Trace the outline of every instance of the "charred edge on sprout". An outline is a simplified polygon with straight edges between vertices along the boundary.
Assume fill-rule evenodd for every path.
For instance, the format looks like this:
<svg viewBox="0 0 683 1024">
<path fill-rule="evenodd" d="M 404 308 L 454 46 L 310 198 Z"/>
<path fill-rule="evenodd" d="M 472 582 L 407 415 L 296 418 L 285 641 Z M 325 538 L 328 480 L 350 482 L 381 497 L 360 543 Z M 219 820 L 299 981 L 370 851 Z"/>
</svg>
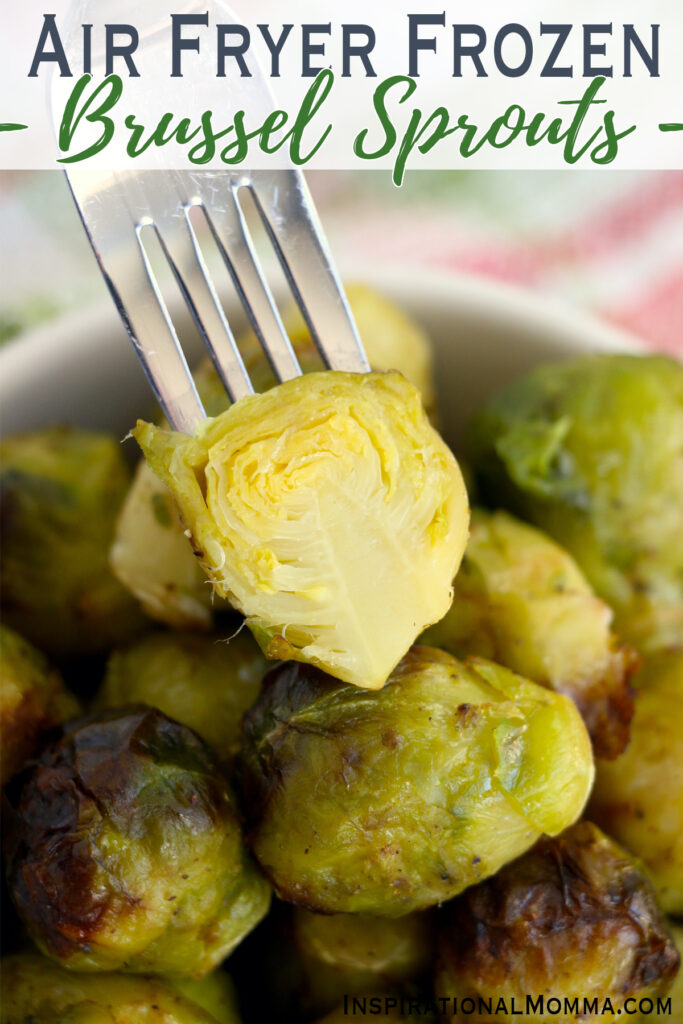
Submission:
<svg viewBox="0 0 683 1024">
<path fill-rule="evenodd" d="M 96 940 L 103 917 L 113 907 L 119 916 L 140 901 L 117 881 L 107 893 L 95 893 L 93 884 L 98 866 L 96 839 L 105 821 L 134 839 L 145 828 L 137 803 L 140 777 L 149 762 L 166 762 L 180 766 L 194 778 L 181 808 L 185 819 L 191 816 L 194 831 L 215 827 L 219 814 L 235 816 L 214 756 L 197 735 L 154 709 L 135 705 L 77 719 L 57 732 L 51 744 L 13 780 L 7 790 L 8 819 L 5 842 L 8 885 L 22 918 L 41 935 L 54 954 L 62 958 Z"/>
<path fill-rule="evenodd" d="M 596 680 L 589 689 L 566 686 L 561 690 L 574 701 L 583 719 L 590 736 L 596 757 L 612 761 L 627 748 L 630 736 L 630 726 L 634 712 L 634 690 L 630 681 L 641 666 L 641 656 L 631 647 L 623 645 L 614 651 L 610 663 L 610 670 L 603 678 Z"/>
<path fill-rule="evenodd" d="M 522 956 L 525 962 L 524 975 L 536 972 L 539 981 L 552 973 L 552 965 L 576 948 L 587 949 L 614 941 L 622 933 L 637 953 L 621 994 L 625 997 L 659 981 L 665 983 L 675 977 L 680 958 L 668 933 L 651 885 L 635 863 L 618 856 L 618 846 L 603 847 L 598 829 L 584 821 L 559 838 L 541 840 L 530 853 L 455 899 L 450 905 L 442 935 L 440 971 L 447 977 L 471 978 L 492 992 L 505 983 Z"/>
</svg>

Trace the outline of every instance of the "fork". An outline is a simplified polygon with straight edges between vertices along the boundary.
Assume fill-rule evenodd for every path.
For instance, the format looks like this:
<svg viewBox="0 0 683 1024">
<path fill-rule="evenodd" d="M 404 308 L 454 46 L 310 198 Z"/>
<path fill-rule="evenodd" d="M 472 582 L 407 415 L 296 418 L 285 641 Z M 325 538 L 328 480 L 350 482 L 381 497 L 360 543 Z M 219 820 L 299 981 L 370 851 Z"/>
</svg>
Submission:
<svg viewBox="0 0 683 1024">
<path fill-rule="evenodd" d="M 277 379 L 281 382 L 302 374 L 300 366 L 284 327 L 250 235 L 239 195 L 241 189 L 249 189 L 296 299 L 325 365 L 330 369 L 364 373 L 370 369 L 343 290 L 322 233 L 303 175 L 297 170 L 218 172 L 154 171 L 100 172 L 80 169 L 66 174 L 96 258 L 159 404 L 174 429 L 191 434 L 206 415 L 194 383 L 174 323 L 154 273 L 144 241 L 144 228 L 152 228 L 231 401 L 235 402 L 254 391 L 216 287 L 212 279 L 191 213 L 197 208 L 201 211 Z"/>
<path fill-rule="evenodd" d="M 249 191 L 325 365 L 330 369 L 365 373 L 369 366 L 302 173 L 296 168 L 281 170 L 96 170 L 76 168 L 67 170 L 67 179 L 100 268 L 157 399 L 173 428 L 190 434 L 206 416 L 170 313 L 153 268 L 146 238 L 157 240 L 232 402 L 254 392 L 208 265 L 196 224 L 202 217 L 228 270 L 252 326 L 279 382 L 302 373 L 255 249 L 240 198 Z M 141 46 L 135 60 L 147 61 L 137 99 L 142 123 L 154 123 L 156 102 L 168 92 L 164 28 L 169 16 L 165 0 L 73 0 L 66 50 L 77 59 L 82 24 L 124 21 L 128 18 L 138 26 Z M 273 101 L 267 80 L 256 62 L 251 63 L 251 77 L 230 79 L 229 87 L 234 104 L 263 113 Z M 197 104 L 219 107 L 225 103 L 225 84 L 217 85 L 199 60 L 184 71 L 186 95 L 193 95 Z M 185 0 L 181 14 L 208 16 L 210 23 L 237 22 L 233 13 L 219 0 Z M 92 68 L 95 75 L 107 70 L 106 51 L 92 49 Z M 68 84 L 55 77 L 52 83 L 53 109 L 63 109 L 59 94 Z"/>
</svg>

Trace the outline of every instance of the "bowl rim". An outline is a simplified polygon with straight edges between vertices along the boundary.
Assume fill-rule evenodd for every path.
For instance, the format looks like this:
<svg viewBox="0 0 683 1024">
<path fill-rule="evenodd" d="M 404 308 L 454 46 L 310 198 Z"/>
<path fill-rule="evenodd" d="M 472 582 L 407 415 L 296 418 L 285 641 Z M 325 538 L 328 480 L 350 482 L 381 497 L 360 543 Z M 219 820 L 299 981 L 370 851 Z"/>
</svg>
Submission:
<svg viewBox="0 0 683 1024">
<path fill-rule="evenodd" d="M 423 303 L 433 301 L 472 311 L 481 309 L 505 319 L 509 317 L 537 328 L 550 328 L 549 346 L 552 346 L 552 331 L 572 336 L 577 354 L 593 352 L 622 352 L 641 353 L 649 350 L 644 342 L 632 333 L 608 322 L 595 313 L 562 299 L 496 279 L 469 273 L 451 272 L 424 266 L 411 267 L 386 263 L 376 266 L 356 263 L 341 267 L 341 278 L 347 282 L 360 282 L 389 294 L 416 297 Z M 68 311 L 10 339 L 0 349 L 0 397 L 14 375 L 23 373 L 27 363 L 32 365 L 34 360 L 54 360 L 63 345 L 81 346 L 107 345 L 112 331 L 124 331 L 112 299 L 104 293 L 82 308 Z"/>
</svg>

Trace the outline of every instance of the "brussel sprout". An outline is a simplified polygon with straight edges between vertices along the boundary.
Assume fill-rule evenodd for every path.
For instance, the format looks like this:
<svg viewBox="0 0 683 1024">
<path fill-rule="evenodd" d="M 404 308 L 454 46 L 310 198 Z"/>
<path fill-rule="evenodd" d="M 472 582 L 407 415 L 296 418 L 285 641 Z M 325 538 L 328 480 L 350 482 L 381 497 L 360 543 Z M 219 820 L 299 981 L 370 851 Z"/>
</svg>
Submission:
<svg viewBox="0 0 683 1024">
<path fill-rule="evenodd" d="M 470 1018 L 484 1022 L 526 1015 L 541 1022 L 585 1020 L 584 1000 L 597 1000 L 601 1008 L 608 998 L 617 1013 L 627 1000 L 666 993 L 678 968 L 679 958 L 648 880 L 634 859 L 589 822 L 581 822 L 557 839 L 544 838 L 523 857 L 503 868 L 498 874 L 463 894 L 444 911 L 438 949 L 436 996 L 448 1002 L 444 1020 L 459 1022 Z M 541 1000 L 535 1013 L 529 1011 L 527 998 Z M 575 1009 L 565 1007 L 565 1000 L 577 1000 Z M 468 1008 L 474 999 L 475 1013 L 460 1012 Z"/>
<path fill-rule="evenodd" d="M 246 629 L 227 640 L 188 633 L 165 633 L 153 634 L 125 650 L 114 652 L 109 661 L 102 689 L 97 698 L 97 707 L 112 707 L 139 702 L 152 706 L 193 729 L 208 742 L 222 761 L 231 761 L 240 747 L 242 715 L 256 700 L 267 664 L 257 644 Z"/>
<path fill-rule="evenodd" d="M 114 574 L 139 600 L 147 614 L 175 628 L 207 629 L 210 625 L 214 606 L 210 587 L 187 542 L 172 495 L 143 461 L 139 466 L 117 523 L 115 538 L 110 557 Z M 430 344 L 420 327 L 406 314 L 373 290 L 362 285 L 349 285 L 346 291 L 371 365 L 377 371 L 396 369 L 420 391 L 425 409 L 432 415 L 434 408 L 434 393 Z M 229 407 L 229 399 L 211 360 L 207 358 L 195 372 L 195 382 L 208 416 L 217 416 Z M 256 392 L 264 391 L 275 385 L 276 380 L 256 335 L 248 331 L 238 342 Z M 285 325 L 303 371 L 312 371 L 321 368 L 320 355 L 297 309 L 285 315 Z"/>
<path fill-rule="evenodd" d="M 185 535 L 173 497 L 143 459 L 139 465 L 117 521 L 110 557 L 111 569 L 121 584 L 132 593 L 149 616 L 174 628 L 209 629 L 213 618 L 211 586 L 196 559 Z"/>
<path fill-rule="evenodd" d="M 536 682 L 573 698 L 587 726 L 597 756 L 613 758 L 625 749 L 633 707 L 628 680 L 638 661 L 634 651 L 618 645 L 610 630 L 612 611 L 595 596 L 572 557 L 542 533 L 501 511 L 491 514 L 478 510 L 473 516 L 470 536 L 463 561 L 454 584 L 454 601 L 443 621 L 427 630 L 421 641 L 446 650 L 459 657 L 473 654 L 489 658 Z"/>
<path fill-rule="evenodd" d="M 332 1009 L 343 996 L 382 990 L 417 978 L 430 966 L 432 953 L 431 924 L 424 914 L 410 914 L 398 919 L 390 919 L 354 914 L 324 915 L 310 912 L 302 908 L 295 908 L 293 915 L 294 940 L 302 959 L 304 983 L 300 1005 L 318 1014 Z"/>
<path fill-rule="evenodd" d="M 631 740 L 625 752 L 613 763 L 598 762 L 595 788 L 591 803 L 590 815 L 602 828 L 645 862 L 657 887 L 660 903 L 670 913 L 683 915 L 683 732 L 680 719 L 680 710 L 683 703 L 683 650 L 661 650 L 647 656 L 635 680 L 637 688 L 634 717 L 631 726 Z"/>
<path fill-rule="evenodd" d="M 430 416 L 434 414 L 435 394 L 432 372 L 432 354 L 430 342 L 423 330 L 407 313 L 385 297 L 366 285 L 353 283 L 346 286 L 346 293 L 370 366 L 376 371 L 396 370 L 420 391 L 424 407 Z M 285 313 L 284 323 L 303 372 L 308 373 L 321 369 L 321 358 L 298 308 L 293 306 Z M 253 332 L 247 332 L 239 341 L 245 364 L 257 392 L 264 391 L 276 385 L 276 379 L 264 354 L 260 343 Z M 203 371 L 197 383 L 209 415 L 216 415 L 225 409 L 225 391 L 208 360 L 202 367 Z"/>
<path fill-rule="evenodd" d="M 218 971 L 199 981 L 180 981 L 146 975 L 134 977 L 121 974 L 97 975 L 67 971 L 36 954 L 23 953 L 5 958 L 2 963 L 3 997 L 0 1012 L 0 1024 L 148 1024 L 240 1024 L 230 980 L 226 974 Z"/>
<path fill-rule="evenodd" d="M 299 1007 L 308 1013 L 318 1015 L 333 1008 L 343 997 L 390 990 L 401 991 L 401 986 L 420 977 L 431 966 L 433 949 L 431 921 L 427 914 L 411 914 L 393 919 L 354 914 L 324 915 L 310 912 L 302 908 L 295 908 L 293 914 L 293 934 L 295 946 L 301 958 L 302 981 L 299 996 Z"/>
<path fill-rule="evenodd" d="M 236 993 L 231 979 L 222 969 L 217 969 L 199 979 L 179 978 L 173 978 L 169 979 L 174 988 L 183 996 L 195 1003 L 209 1014 L 219 1024 L 240 1024 L 240 1019 L 237 1007 Z"/>
<path fill-rule="evenodd" d="M 218 594 L 240 609 L 268 657 L 313 662 L 344 681 L 370 688 L 380 687 L 422 628 L 443 617 L 451 601 L 451 585 L 465 546 L 468 522 L 467 498 L 457 462 L 425 418 L 418 392 L 398 374 L 353 374 L 313 373 L 291 380 L 265 393 L 244 398 L 220 416 L 201 425 L 193 438 L 140 422 L 134 432 L 150 464 L 173 491 L 199 557 Z"/>
<path fill-rule="evenodd" d="M 487 498 L 496 504 L 504 504 L 541 527 L 570 551 L 599 595 L 617 611 L 616 632 L 638 646 L 640 636 L 658 634 L 662 644 L 683 643 L 683 366 L 670 358 L 621 356 L 590 357 L 537 369 L 511 385 L 476 418 L 472 433 L 471 454 Z"/>
<path fill-rule="evenodd" d="M 424 914 L 410 914 L 398 919 L 391 919 L 352 914 L 323 915 L 296 906 L 293 910 L 293 926 L 294 940 L 298 948 L 311 962 L 363 973 L 366 984 L 373 977 L 384 977 L 385 981 L 401 981 L 415 977 L 428 967 L 431 960 L 431 929 L 429 917 Z M 365 985 L 359 985 L 355 990 L 362 990 Z"/>
<path fill-rule="evenodd" d="M 3 526 L 3 543 L 1 556 L 2 610 L 6 622 L 52 657 L 61 658 L 101 651 L 138 633 L 145 622 L 137 604 L 109 571 L 107 560 L 116 519 L 128 485 L 128 474 L 119 443 L 112 437 L 95 433 L 59 428 L 6 438 L 0 446 L 0 502 Z"/>
<path fill-rule="evenodd" d="M 419 980 L 431 981 L 433 942 L 432 913 L 426 912 L 390 919 L 358 914 L 324 914 L 312 913 L 302 908 L 276 904 L 276 908 L 257 938 L 259 947 L 250 951 L 252 963 L 258 964 L 258 973 L 268 977 L 267 997 L 258 993 L 258 1003 L 252 1007 L 246 1005 L 247 1016 L 273 1016 L 285 1024 L 301 1024 L 332 1010 L 344 997 L 390 991 L 407 994 L 414 991 Z"/>
<path fill-rule="evenodd" d="M 154 709 L 133 706 L 73 721 L 27 770 L 17 776 L 9 794 L 10 816 L 6 839 L 7 873 L 10 891 L 22 921 L 42 951 L 72 970 L 119 970 L 202 976 L 220 962 L 267 912 L 270 890 L 245 852 L 232 798 L 212 752 L 196 734 Z"/>
<path fill-rule="evenodd" d="M 65 689 L 59 674 L 35 648 L 8 627 L 0 625 L 0 785 L 4 785 L 26 759 L 36 752 L 41 736 L 52 727 L 79 713 L 79 706 L 76 698 Z"/>
<path fill-rule="evenodd" d="M 243 782 L 253 850 L 281 898 L 326 913 L 364 913 L 392 918 L 442 902 L 495 871 L 530 847 L 542 833 L 557 834 L 579 817 L 594 778 L 590 742 L 578 712 L 570 699 L 533 684 L 492 663 L 475 658 L 463 665 L 444 652 L 417 646 L 406 655 L 382 690 L 370 691 L 340 684 L 313 667 L 288 663 L 270 671 L 260 697 L 244 721 Z"/>
</svg>

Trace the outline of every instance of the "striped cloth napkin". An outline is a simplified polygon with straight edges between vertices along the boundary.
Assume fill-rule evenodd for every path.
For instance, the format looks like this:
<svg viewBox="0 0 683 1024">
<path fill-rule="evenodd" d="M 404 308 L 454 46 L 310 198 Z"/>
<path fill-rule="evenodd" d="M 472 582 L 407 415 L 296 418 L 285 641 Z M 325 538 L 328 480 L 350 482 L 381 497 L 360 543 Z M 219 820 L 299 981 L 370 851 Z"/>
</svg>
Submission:
<svg viewBox="0 0 683 1024">
<path fill-rule="evenodd" d="M 332 176 L 321 173 L 311 180 L 335 252 L 343 263 L 355 259 L 434 266 L 442 270 L 474 272 L 523 286 L 586 308 L 640 336 L 656 350 L 683 355 L 683 172 L 568 171 L 564 172 L 479 172 L 412 172 L 402 189 L 395 189 L 379 171 Z"/>
<path fill-rule="evenodd" d="M 405 185 L 396 190 L 386 171 L 353 172 L 311 172 L 308 178 L 334 251 L 341 265 L 352 266 L 359 261 L 432 266 L 448 272 L 469 271 L 514 283 L 580 306 L 636 333 L 656 350 L 683 355 L 683 172 L 580 171 L 552 172 L 409 172 Z M 0 338 L 104 294 L 104 289 L 61 174 L 54 172 L 0 174 L 0 279 L 4 284 L 0 316 Z"/>
</svg>

